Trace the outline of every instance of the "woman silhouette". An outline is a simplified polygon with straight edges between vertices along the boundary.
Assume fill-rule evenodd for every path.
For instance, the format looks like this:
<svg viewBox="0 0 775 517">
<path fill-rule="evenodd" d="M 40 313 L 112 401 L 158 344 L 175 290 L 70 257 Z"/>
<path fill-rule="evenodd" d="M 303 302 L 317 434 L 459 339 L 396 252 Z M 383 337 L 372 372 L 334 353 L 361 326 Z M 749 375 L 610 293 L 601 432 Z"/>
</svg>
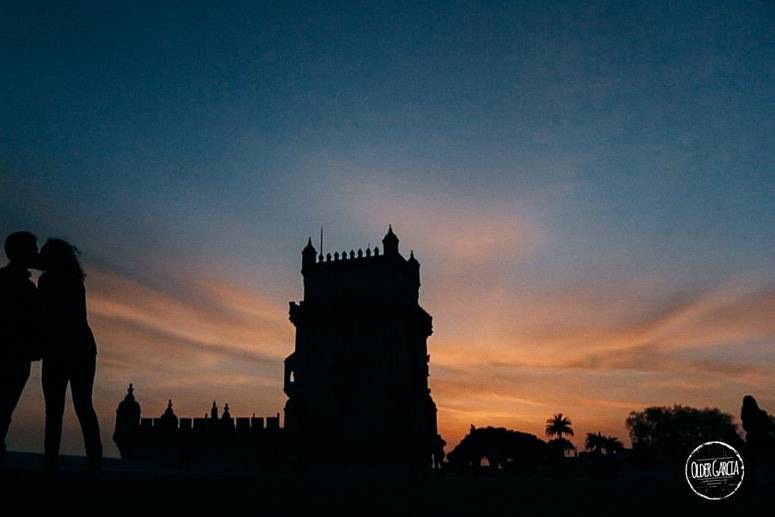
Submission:
<svg viewBox="0 0 775 517">
<path fill-rule="evenodd" d="M 57 471 L 67 384 L 70 384 L 74 408 L 81 426 L 90 469 L 99 470 L 102 458 L 102 448 L 97 417 L 92 402 L 92 393 L 96 362 L 96 343 L 87 321 L 84 282 L 84 274 L 77 257 L 78 249 L 62 239 L 48 239 L 40 252 L 40 267 L 44 272 L 39 278 L 38 289 L 42 312 L 42 321 L 46 339 L 42 369 L 42 380 L 46 411 L 46 420 L 44 445 L 47 471 L 53 475 Z"/>
</svg>

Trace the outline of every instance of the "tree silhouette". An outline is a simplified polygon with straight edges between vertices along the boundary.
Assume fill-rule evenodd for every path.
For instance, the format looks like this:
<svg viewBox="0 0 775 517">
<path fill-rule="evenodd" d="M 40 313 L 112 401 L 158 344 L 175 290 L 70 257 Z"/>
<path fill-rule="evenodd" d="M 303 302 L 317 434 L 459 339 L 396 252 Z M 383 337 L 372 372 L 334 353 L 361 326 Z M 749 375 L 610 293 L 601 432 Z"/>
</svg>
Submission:
<svg viewBox="0 0 775 517">
<path fill-rule="evenodd" d="M 545 432 L 548 437 L 557 437 L 558 439 L 562 439 L 564 435 L 574 436 L 574 432 L 571 426 L 572 422 L 568 417 L 564 417 L 562 413 L 554 414 L 553 417 L 546 420 L 546 425 Z"/>
<path fill-rule="evenodd" d="M 571 451 L 575 451 L 576 449 L 572 442 L 564 438 L 556 438 L 551 440 L 547 444 L 549 453 L 553 458 L 557 458 L 561 459 L 566 457 L 566 452 Z"/>
<path fill-rule="evenodd" d="M 608 456 L 615 456 L 624 450 L 624 445 L 618 437 L 604 435 L 600 432 L 595 433 L 588 433 L 585 442 L 585 450 L 598 454 L 604 454 Z"/>
<path fill-rule="evenodd" d="M 602 455 L 603 451 L 606 446 L 606 437 L 599 432 L 595 433 L 588 433 L 585 442 L 585 449 L 598 455 Z"/>
<path fill-rule="evenodd" d="M 604 445 L 603 445 L 607 455 L 611 456 L 615 456 L 624 450 L 624 446 L 622 442 L 618 437 L 614 436 L 605 436 L 604 439 Z"/>
<path fill-rule="evenodd" d="M 698 409 L 679 405 L 671 407 L 650 407 L 638 412 L 632 412 L 626 420 L 633 446 L 632 450 L 634 457 L 641 461 L 652 462 L 684 462 L 686 457 L 697 445 L 708 441 L 721 440 L 737 448 L 744 444 L 737 432 L 737 427 L 733 422 L 732 416 L 715 408 Z"/>
</svg>

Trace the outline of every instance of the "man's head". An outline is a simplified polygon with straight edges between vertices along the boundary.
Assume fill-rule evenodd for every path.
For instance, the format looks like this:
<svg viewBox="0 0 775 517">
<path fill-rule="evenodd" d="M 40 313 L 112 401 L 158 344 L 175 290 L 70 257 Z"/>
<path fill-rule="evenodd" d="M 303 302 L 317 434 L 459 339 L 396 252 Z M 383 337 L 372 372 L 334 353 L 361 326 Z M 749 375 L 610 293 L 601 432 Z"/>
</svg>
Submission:
<svg viewBox="0 0 775 517">
<path fill-rule="evenodd" d="M 29 232 L 24 231 L 12 233 L 5 239 L 5 252 L 10 262 L 26 268 L 30 268 L 36 265 L 38 256 L 37 239 L 35 235 Z"/>
</svg>

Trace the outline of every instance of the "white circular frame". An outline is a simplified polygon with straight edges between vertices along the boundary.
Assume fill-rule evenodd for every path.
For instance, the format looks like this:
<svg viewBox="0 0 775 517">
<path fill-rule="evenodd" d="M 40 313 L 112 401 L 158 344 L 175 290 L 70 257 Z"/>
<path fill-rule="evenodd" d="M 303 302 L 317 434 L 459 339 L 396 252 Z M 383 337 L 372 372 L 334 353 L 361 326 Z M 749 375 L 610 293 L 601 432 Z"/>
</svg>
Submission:
<svg viewBox="0 0 775 517">
<path fill-rule="evenodd" d="M 745 465 L 743 459 L 735 448 L 725 442 L 717 441 L 710 441 L 702 444 L 695 448 L 688 456 L 685 465 L 685 476 L 687 483 L 693 492 L 700 497 L 709 500 L 723 500 L 733 495 L 739 488 L 743 482 L 745 471 Z M 692 457 L 698 450 L 707 445 L 711 445 L 712 444 L 718 444 L 723 446 L 732 451 L 740 462 L 741 466 L 741 472 L 740 479 L 736 487 L 728 494 L 722 497 L 709 497 L 700 493 L 693 487 L 688 475 L 689 467 L 689 462 Z"/>
</svg>

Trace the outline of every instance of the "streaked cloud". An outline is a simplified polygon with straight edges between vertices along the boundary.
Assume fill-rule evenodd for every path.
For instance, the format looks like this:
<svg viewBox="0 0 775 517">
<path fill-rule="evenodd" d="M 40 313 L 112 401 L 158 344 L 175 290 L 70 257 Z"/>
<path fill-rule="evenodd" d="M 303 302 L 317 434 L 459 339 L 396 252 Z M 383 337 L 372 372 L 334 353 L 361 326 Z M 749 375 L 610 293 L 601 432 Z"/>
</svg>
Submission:
<svg viewBox="0 0 775 517">
<path fill-rule="evenodd" d="M 442 402 L 439 420 L 451 436 L 463 436 L 468 424 L 483 425 L 491 421 L 542 433 L 542 419 L 549 411 L 562 411 L 576 417 L 578 422 L 622 436 L 626 434 L 623 423 L 628 412 L 650 405 L 679 403 L 718 407 L 737 415 L 742 395 L 754 392 L 766 407 L 775 403 L 769 394 L 775 392 L 775 351 L 764 343 L 775 341 L 775 325 L 765 314 L 772 314 L 773 288 L 750 282 L 731 283 L 700 291 L 664 293 L 644 301 L 636 282 L 631 290 L 590 286 L 581 293 L 576 288 L 563 292 L 544 293 L 538 298 L 502 295 L 490 306 L 486 298 L 477 300 L 477 312 L 491 315 L 483 320 L 468 318 L 461 335 L 476 337 L 469 341 L 441 327 L 431 339 L 433 391 Z M 447 310 L 442 299 L 436 315 Z M 503 307 L 509 308 L 509 315 L 503 315 Z M 612 304 L 601 303 L 608 299 L 617 301 Z"/>
<path fill-rule="evenodd" d="M 470 425 L 503 425 L 542 435 L 544 419 L 558 411 L 572 416 L 579 436 L 599 430 L 625 437 L 624 420 L 629 411 L 655 404 L 685 403 L 700 406 L 714 405 L 736 414 L 742 394 L 755 393 L 764 407 L 775 404 L 768 394 L 775 392 L 775 354 L 765 344 L 775 339 L 775 324 L 771 318 L 775 288 L 748 278 L 693 288 L 670 287 L 637 275 L 613 285 L 580 280 L 567 285 L 544 284 L 515 274 L 522 262 L 552 251 L 553 242 L 536 217 L 503 205 L 476 212 L 464 197 L 432 201 L 406 195 L 395 227 L 405 247 L 415 247 L 422 263 L 423 289 L 420 302 L 434 315 L 434 333 L 429 342 L 432 390 L 439 409 L 439 425 L 451 446 L 464 435 Z M 128 382 L 134 382 L 147 415 L 162 411 L 166 399 L 173 398 L 179 414 L 197 414 L 206 410 L 212 397 L 228 401 L 235 412 L 271 414 L 282 410 L 285 398 L 281 390 L 282 360 L 293 348 L 293 329 L 287 318 L 287 300 L 276 295 L 297 264 L 286 264 L 287 273 L 249 285 L 193 263 L 184 270 L 160 269 L 149 277 L 90 268 L 87 280 L 90 319 L 100 346 L 100 371 L 95 395 L 102 412 L 103 434 L 108 445 L 112 413 Z M 40 430 L 39 411 L 29 399 L 20 410 L 21 425 L 11 440 L 33 449 L 35 442 L 19 437 L 25 428 L 31 437 Z M 383 206 L 363 195 L 347 210 L 360 211 L 364 202 L 373 207 L 359 223 L 372 230 L 393 210 L 389 202 Z M 69 451 L 81 450 L 76 427 L 71 418 L 65 444 Z M 455 230 L 470 249 L 449 237 Z M 235 270 L 246 271 L 250 264 L 240 263 Z"/>
</svg>

